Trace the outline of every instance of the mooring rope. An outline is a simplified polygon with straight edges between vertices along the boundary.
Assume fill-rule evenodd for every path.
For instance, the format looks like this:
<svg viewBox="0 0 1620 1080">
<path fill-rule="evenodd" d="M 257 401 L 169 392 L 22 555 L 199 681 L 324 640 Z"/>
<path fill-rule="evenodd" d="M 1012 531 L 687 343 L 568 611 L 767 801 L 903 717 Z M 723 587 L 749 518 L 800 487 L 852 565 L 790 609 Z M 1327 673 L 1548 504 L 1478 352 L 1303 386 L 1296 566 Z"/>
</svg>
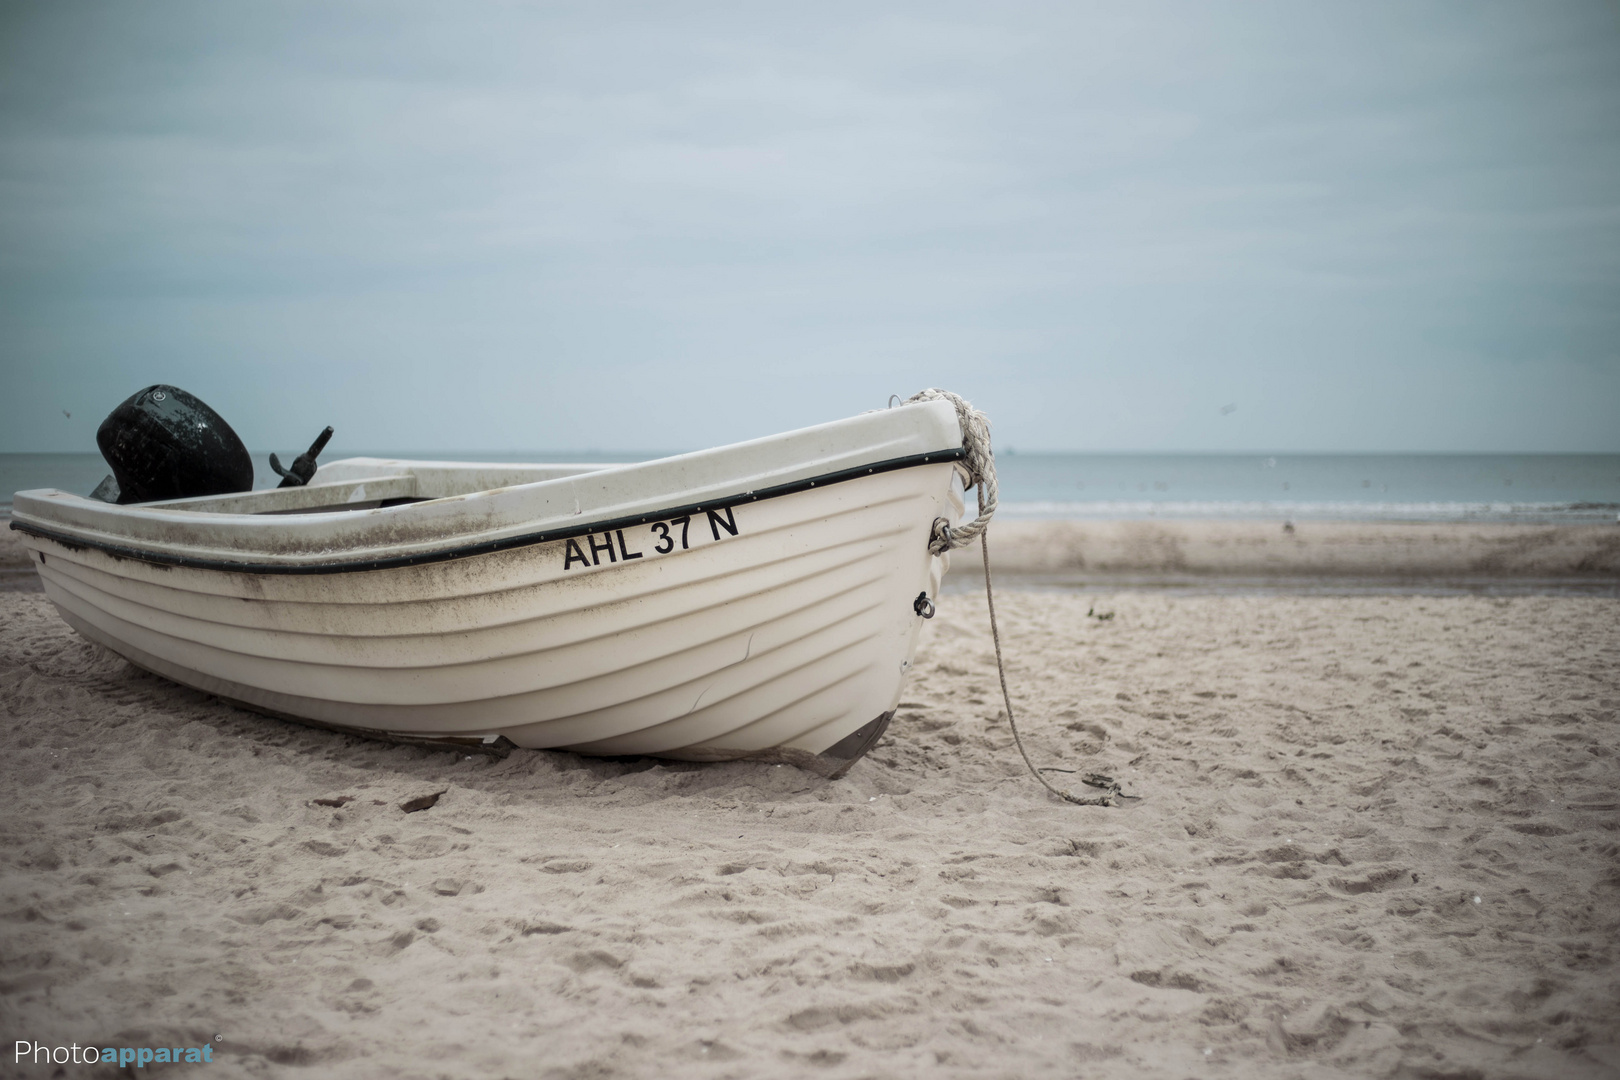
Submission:
<svg viewBox="0 0 1620 1080">
<path fill-rule="evenodd" d="M 1093 773 L 1082 776 L 1082 782 L 1090 786 L 1104 789 L 1108 794 L 1096 796 L 1082 796 L 1056 787 L 1044 777 L 1031 761 L 1022 743 L 1015 719 L 1006 679 L 999 633 L 994 606 L 990 564 L 986 536 L 981 534 L 980 542 L 984 568 L 987 604 L 995 649 L 999 679 L 1009 724 L 1018 750 L 1031 774 L 1050 792 L 1075 805 L 1114 806 L 1121 789 L 1113 779 L 1102 774 Z"/>
<path fill-rule="evenodd" d="M 992 576 L 987 543 L 987 527 L 997 507 L 998 492 L 987 417 L 959 395 L 931 387 L 913 396 L 906 403 L 945 399 L 954 405 L 962 432 L 970 485 L 978 487 L 978 515 L 971 523 L 953 528 L 945 518 L 935 519 L 928 549 L 936 556 L 979 540 L 983 559 L 987 603 L 999 678 L 1008 720 L 1018 750 L 1029 771 L 1048 791 L 1072 804 L 1087 806 L 1116 806 L 1121 786 L 1110 777 L 1095 772 L 1081 776 L 1082 783 L 1105 790 L 1105 795 L 1083 796 L 1054 787 L 1033 764 L 1025 750 L 1017 727 L 1007 681 L 993 598 Z"/>
</svg>

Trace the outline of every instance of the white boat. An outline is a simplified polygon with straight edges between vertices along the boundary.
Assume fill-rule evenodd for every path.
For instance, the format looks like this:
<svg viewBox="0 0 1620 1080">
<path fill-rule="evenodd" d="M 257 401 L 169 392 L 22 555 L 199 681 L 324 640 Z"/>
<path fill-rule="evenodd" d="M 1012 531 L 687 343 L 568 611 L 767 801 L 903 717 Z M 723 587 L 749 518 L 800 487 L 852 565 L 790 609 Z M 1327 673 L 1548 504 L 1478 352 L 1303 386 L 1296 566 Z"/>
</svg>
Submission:
<svg viewBox="0 0 1620 1080">
<path fill-rule="evenodd" d="M 377 737 L 484 747 L 561 748 L 592 755 L 649 755 L 694 760 L 772 757 L 838 775 L 877 741 L 895 711 L 922 626 L 949 562 L 937 523 L 958 523 L 971 473 L 962 429 L 981 419 L 948 394 L 852 418 L 716 449 L 628 465 L 513 465 L 350 458 L 321 466 L 307 486 L 120 506 L 53 489 L 18 492 L 11 525 L 30 549 L 47 595 L 74 629 L 148 671 L 265 713 Z"/>
</svg>

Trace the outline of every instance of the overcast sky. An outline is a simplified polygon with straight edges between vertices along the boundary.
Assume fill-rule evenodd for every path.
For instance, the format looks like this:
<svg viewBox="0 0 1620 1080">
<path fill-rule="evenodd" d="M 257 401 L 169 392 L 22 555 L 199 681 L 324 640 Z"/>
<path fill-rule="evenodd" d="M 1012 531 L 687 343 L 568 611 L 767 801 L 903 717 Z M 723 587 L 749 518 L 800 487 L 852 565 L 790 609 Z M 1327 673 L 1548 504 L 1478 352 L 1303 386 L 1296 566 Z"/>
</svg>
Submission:
<svg viewBox="0 0 1620 1080">
<path fill-rule="evenodd" d="M 1598 3 L 981 4 L 224 4 L 20 4 L 0 6 L 0 451 L 94 449 L 93 429 L 118 401 L 154 381 L 182 385 L 220 410 L 253 448 L 297 449 L 330 422 L 336 449 L 691 449 L 849 415 L 933 384 L 962 392 L 991 415 L 998 444 L 1022 450 L 1620 450 L 1620 4 Z"/>
</svg>

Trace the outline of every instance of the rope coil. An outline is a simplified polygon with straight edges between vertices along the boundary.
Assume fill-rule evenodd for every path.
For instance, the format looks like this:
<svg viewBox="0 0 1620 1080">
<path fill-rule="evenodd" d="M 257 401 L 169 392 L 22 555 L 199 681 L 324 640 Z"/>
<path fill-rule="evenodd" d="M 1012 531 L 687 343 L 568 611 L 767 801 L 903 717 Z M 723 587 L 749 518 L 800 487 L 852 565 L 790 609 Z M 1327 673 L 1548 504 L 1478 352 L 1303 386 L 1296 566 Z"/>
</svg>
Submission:
<svg viewBox="0 0 1620 1080">
<path fill-rule="evenodd" d="M 983 534 L 997 507 L 998 492 L 988 418 L 958 394 L 930 387 L 907 399 L 907 404 L 936 400 L 948 401 L 954 406 L 963 437 L 963 448 L 966 453 L 965 465 L 969 473 L 968 486 L 978 485 L 979 491 L 978 516 L 969 523 L 953 526 L 944 518 L 935 519 L 929 545 L 930 552 L 937 555 L 969 545 Z"/>
</svg>

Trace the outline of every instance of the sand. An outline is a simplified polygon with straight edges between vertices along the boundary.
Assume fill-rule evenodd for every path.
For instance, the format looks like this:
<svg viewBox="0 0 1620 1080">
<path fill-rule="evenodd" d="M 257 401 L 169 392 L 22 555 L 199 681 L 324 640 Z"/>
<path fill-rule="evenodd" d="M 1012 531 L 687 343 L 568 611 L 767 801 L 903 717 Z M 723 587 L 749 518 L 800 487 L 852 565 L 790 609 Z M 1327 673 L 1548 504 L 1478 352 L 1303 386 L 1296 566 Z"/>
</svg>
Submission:
<svg viewBox="0 0 1620 1080">
<path fill-rule="evenodd" d="M 1015 702 L 1038 763 L 1115 774 L 1137 798 L 1118 809 L 1066 806 L 1023 772 L 1002 713 L 982 596 L 945 596 L 888 737 L 844 779 L 831 782 L 788 766 L 683 764 L 518 751 L 503 760 L 393 747 L 259 717 L 143 673 L 74 635 L 37 592 L 0 594 L 0 707 L 5 713 L 5 827 L 0 838 L 0 1012 L 8 1037 L 53 1045 L 193 1045 L 218 1037 L 206 1076 L 503 1077 L 1606 1077 L 1620 1068 L 1620 600 L 1590 596 L 1278 595 L 998 591 Z M 8 1050 L 0 1075 L 52 1076 L 54 1067 L 15 1065 Z M 401 804 L 442 791 L 432 808 L 407 814 Z M 111 1067 L 67 1067 L 63 1075 L 112 1075 Z"/>
<path fill-rule="evenodd" d="M 990 539 L 994 568 L 1015 582 L 1143 584 L 1157 586 L 1215 580 L 1277 584 L 1306 589 L 1364 584 L 1379 587 L 1403 583 L 1477 590 L 1572 588 L 1620 594 L 1620 525 L 1572 526 L 1489 523 L 1404 523 L 1236 521 L 1112 521 L 1078 522 L 1015 520 L 996 523 Z M 975 546 L 955 570 L 956 582 L 973 577 L 980 557 Z"/>
</svg>

